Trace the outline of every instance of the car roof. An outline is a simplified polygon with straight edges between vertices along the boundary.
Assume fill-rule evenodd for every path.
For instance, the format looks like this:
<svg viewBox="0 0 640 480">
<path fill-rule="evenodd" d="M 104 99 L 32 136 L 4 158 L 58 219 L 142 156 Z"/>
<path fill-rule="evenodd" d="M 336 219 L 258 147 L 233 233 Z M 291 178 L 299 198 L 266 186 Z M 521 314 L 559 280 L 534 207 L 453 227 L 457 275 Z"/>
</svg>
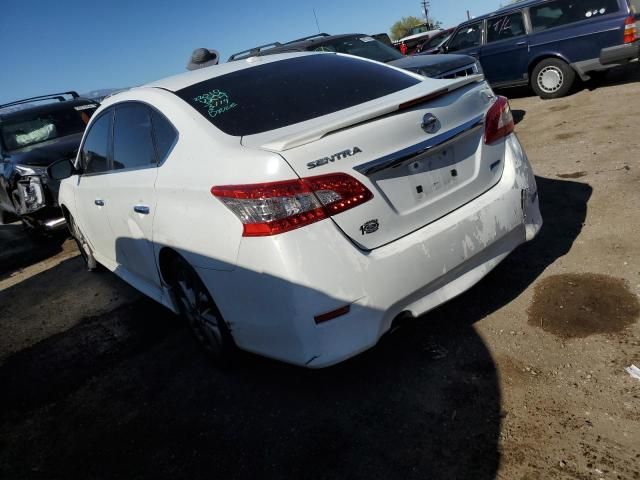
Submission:
<svg viewBox="0 0 640 480">
<path fill-rule="evenodd" d="M 255 56 L 240 60 L 217 65 L 183 73 L 155 81 L 129 90 L 134 91 L 139 88 L 148 88 L 150 87 L 159 88 L 173 92 L 188 87 L 197 83 L 237 71 L 250 68 L 269 63 L 292 58 L 311 55 L 316 55 L 331 54 L 333 53 L 311 52 L 294 52 L 263 56 Z M 104 103 L 111 103 L 111 101 L 118 99 L 119 94 L 115 94 L 107 99 Z"/>
<path fill-rule="evenodd" d="M 0 123 L 8 121 L 31 117 L 32 116 L 66 109 L 78 106 L 93 104 L 98 107 L 99 103 L 93 100 L 86 98 L 76 98 L 74 99 L 66 100 L 20 108 L 12 110 L 0 110 Z"/>
<path fill-rule="evenodd" d="M 518 2 L 511 4 L 489 13 L 477 17 L 464 22 L 458 26 L 463 26 L 468 24 L 472 24 L 501 14 L 516 10 L 518 10 L 547 1 L 548 0 L 522 0 Z"/>
</svg>

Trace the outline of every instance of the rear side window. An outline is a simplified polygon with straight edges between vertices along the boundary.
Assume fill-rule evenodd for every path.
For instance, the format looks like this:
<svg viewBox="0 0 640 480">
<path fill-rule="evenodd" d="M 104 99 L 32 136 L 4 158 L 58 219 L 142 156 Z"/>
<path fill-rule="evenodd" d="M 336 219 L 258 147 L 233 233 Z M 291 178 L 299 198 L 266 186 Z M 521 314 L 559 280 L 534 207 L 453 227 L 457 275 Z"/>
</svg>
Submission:
<svg viewBox="0 0 640 480">
<path fill-rule="evenodd" d="M 92 174 L 104 172 L 108 170 L 108 156 L 111 127 L 112 111 L 102 115 L 96 120 L 90 128 L 83 145 L 82 152 L 82 160 L 84 173 L 88 174 Z"/>
<path fill-rule="evenodd" d="M 531 7 L 530 12 L 531 21 L 534 32 L 540 31 L 580 21 L 594 18 L 619 11 L 618 0 L 557 0 L 540 5 Z"/>
<path fill-rule="evenodd" d="M 521 36 L 526 34 L 524 24 L 523 17 L 521 11 L 500 17 L 488 20 L 487 41 L 489 43 L 502 40 Z"/>
<path fill-rule="evenodd" d="M 392 68 L 362 60 L 330 54 L 318 54 L 277 61 L 227 74 L 198 83 L 176 92 L 176 94 L 188 103 L 219 129 L 229 135 L 240 136 L 256 134 L 288 126 L 345 109 L 391 94 L 417 84 L 421 81 Z"/>
<path fill-rule="evenodd" d="M 482 41 L 482 28 L 483 22 L 478 23 L 466 26 L 458 30 L 448 44 L 448 51 L 451 52 L 480 46 Z"/>
<path fill-rule="evenodd" d="M 115 114 L 113 140 L 113 169 L 116 170 L 151 166 L 156 164 L 156 158 L 152 135 L 151 121 L 149 108 L 145 105 L 136 103 L 127 103 L 116 107 Z"/>
<path fill-rule="evenodd" d="M 169 121 L 161 114 L 155 110 L 151 108 L 151 114 L 158 156 L 158 161 L 161 162 L 167 157 L 176 140 L 178 135 L 175 129 Z"/>
</svg>

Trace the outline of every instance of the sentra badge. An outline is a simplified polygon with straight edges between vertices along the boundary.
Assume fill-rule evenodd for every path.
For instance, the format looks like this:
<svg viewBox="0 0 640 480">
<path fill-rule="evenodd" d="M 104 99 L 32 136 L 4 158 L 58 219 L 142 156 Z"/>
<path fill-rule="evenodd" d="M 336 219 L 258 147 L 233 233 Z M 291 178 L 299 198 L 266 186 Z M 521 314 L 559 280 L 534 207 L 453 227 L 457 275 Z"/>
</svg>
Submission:
<svg viewBox="0 0 640 480">
<path fill-rule="evenodd" d="M 336 153 L 330 156 L 327 156 L 317 160 L 307 163 L 308 169 L 313 169 L 327 164 L 331 162 L 353 156 L 359 153 L 362 153 L 362 150 L 357 146 L 352 149 L 348 149 L 341 152 Z"/>
</svg>

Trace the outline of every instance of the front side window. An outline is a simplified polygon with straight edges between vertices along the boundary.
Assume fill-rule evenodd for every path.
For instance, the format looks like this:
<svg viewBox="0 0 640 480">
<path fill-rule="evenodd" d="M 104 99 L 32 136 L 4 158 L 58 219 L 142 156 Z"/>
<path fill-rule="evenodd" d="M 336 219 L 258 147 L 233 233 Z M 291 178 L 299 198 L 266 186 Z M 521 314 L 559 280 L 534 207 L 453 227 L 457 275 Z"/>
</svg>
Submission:
<svg viewBox="0 0 640 480">
<path fill-rule="evenodd" d="M 156 157 L 152 135 L 150 111 L 146 105 L 135 103 L 127 103 L 117 106 L 115 113 L 113 140 L 113 170 L 145 167 L 156 165 Z"/>
<path fill-rule="evenodd" d="M 216 127 L 228 135 L 241 136 L 257 134 L 289 126 L 343 110 L 404 90 L 422 82 L 407 73 L 375 63 L 355 58 L 330 54 L 313 54 L 271 62 L 208 79 L 174 92 Z"/>
<path fill-rule="evenodd" d="M 521 36 L 526 34 L 524 24 L 523 17 L 521 11 L 500 17 L 488 20 L 487 35 L 487 43 L 489 43 L 502 40 Z"/>
<path fill-rule="evenodd" d="M 84 173 L 89 174 L 100 173 L 108 170 L 108 156 L 111 127 L 112 111 L 109 111 L 102 115 L 94 122 L 86 136 L 82 149 L 81 157 Z"/>
<path fill-rule="evenodd" d="M 536 6 L 530 8 L 530 14 L 532 26 L 534 32 L 540 31 L 580 21 L 594 18 L 619 11 L 618 0 L 556 0 Z"/>
<path fill-rule="evenodd" d="M 482 42 L 482 22 L 468 25 L 458 30 L 448 44 L 448 51 L 451 52 L 480 46 Z"/>
</svg>

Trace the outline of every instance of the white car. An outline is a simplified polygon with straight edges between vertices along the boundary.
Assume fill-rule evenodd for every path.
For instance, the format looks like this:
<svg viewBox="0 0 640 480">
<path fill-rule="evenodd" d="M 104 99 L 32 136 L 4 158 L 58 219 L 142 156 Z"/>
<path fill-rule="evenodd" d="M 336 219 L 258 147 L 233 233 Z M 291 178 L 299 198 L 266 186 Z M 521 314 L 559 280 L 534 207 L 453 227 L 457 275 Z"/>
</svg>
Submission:
<svg viewBox="0 0 640 480">
<path fill-rule="evenodd" d="M 517 137 L 507 99 L 495 96 L 480 74 L 451 80 L 434 80 L 366 59 L 331 53 L 294 53 L 253 58 L 190 72 L 108 97 L 90 121 L 75 163 L 59 162 L 50 167 L 49 174 L 62 179 L 59 201 L 90 269 L 100 263 L 145 294 L 186 317 L 204 346 L 215 355 L 225 355 L 234 347 L 313 369 L 333 365 L 373 346 L 400 315 L 421 315 L 473 286 L 517 246 L 535 237 L 542 224 L 534 175 Z"/>
</svg>

